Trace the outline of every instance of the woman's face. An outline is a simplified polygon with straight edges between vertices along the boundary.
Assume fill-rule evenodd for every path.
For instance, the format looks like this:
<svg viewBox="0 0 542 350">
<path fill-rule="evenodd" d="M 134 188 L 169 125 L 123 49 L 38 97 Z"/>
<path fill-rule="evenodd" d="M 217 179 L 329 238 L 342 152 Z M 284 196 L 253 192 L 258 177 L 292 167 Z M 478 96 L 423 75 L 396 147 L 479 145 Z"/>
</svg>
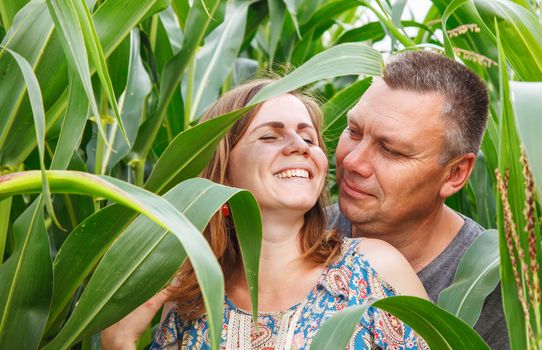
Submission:
<svg viewBox="0 0 542 350">
<path fill-rule="evenodd" d="M 318 142 L 317 133 L 308 111 L 303 102 L 293 95 L 287 94 L 266 101 L 262 106 L 249 125 L 246 132 L 231 151 L 229 163 L 231 186 L 248 189 L 254 194 L 262 210 L 278 210 L 282 209 L 295 210 L 304 213 L 313 207 L 323 189 L 325 176 L 327 171 L 327 159 Z"/>
</svg>

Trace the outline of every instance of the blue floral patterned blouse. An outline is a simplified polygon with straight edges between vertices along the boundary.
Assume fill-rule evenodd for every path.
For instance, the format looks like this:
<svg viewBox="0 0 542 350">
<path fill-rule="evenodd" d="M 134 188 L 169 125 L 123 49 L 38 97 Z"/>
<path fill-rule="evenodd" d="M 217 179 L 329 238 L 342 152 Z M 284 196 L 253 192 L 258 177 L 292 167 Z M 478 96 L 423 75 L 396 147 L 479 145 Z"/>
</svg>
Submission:
<svg viewBox="0 0 542 350">
<path fill-rule="evenodd" d="M 254 330 L 251 313 L 238 308 L 225 296 L 223 327 L 221 341 L 221 349 L 235 350 L 256 349 L 262 350 L 295 349 L 308 349 L 313 338 L 320 326 L 336 312 L 350 306 L 363 304 L 370 299 L 396 295 L 391 286 L 381 279 L 360 251 L 357 239 L 343 239 L 340 257 L 327 266 L 315 286 L 303 301 L 282 312 L 259 312 L 258 317 L 258 332 Z M 347 349 L 422 349 L 427 347 L 422 339 L 416 336 L 412 329 L 390 314 L 375 308 L 370 308 L 360 321 L 350 342 Z M 210 349 L 206 314 L 194 321 L 185 321 L 180 318 L 174 305 L 158 332 L 150 350 L 163 349 Z"/>
</svg>

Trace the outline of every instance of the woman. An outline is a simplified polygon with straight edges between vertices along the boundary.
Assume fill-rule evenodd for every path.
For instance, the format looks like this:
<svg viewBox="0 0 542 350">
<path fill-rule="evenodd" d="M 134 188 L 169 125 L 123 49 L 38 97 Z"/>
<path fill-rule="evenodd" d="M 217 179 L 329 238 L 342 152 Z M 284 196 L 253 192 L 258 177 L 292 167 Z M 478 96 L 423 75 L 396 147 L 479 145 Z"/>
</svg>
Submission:
<svg viewBox="0 0 542 350">
<path fill-rule="evenodd" d="M 421 283 L 404 257 L 386 242 L 368 239 L 356 240 L 350 239 L 340 240 L 335 232 L 325 230 L 325 179 L 327 171 L 327 161 L 320 132 L 321 115 L 317 104 L 310 98 L 298 92 L 293 92 L 269 100 L 252 110 L 235 124 L 221 143 L 203 176 L 219 183 L 250 190 L 255 196 L 261 209 L 263 237 L 259 271 L 258 332 L 253 328 L 249 293 L 231 220 L 227 212 L 217 214 L 204 232 L 223 268 L 226 285 L 224 324 L 221 347 L 227 349 L 307 349 L 320 325 L 335 312 L 349 306 L 363 304 L 369 299 L 398 294 L 414 295 L 427 298 Z M 184 264 L 179 271 L 176 283 L 103 333 L 102 342 L 105 349 L 133 348 L 134 342 L 166 298 L 172 300 L 164 309 L 165 317 L 151 349 L 175 347 L 186 349 L 209 349 L 208 328 L 201 295 L 191 264 Z M 389 348 L 417 349 L 419 340 L 410 328 L 385 312 L 372 308 L 361 321 L 350 344 L 352 349 Z M 214 104 L 203 119 L 207 120 L 242 107 L 269 81 L 263 80 L 243 85 L 227 93 Z"/>
</svg>

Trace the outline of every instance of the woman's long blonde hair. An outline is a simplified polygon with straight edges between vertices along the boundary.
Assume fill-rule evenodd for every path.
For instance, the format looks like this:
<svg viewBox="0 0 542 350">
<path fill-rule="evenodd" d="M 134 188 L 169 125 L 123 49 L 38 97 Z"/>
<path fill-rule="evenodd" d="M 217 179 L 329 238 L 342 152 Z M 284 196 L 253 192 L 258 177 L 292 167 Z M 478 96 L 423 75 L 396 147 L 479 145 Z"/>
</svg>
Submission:
<svg viewBox="0 0 542 350">
<path fill-rule="evenodd" d="M 323 264 L 328 262 L 338 255 L 340 246 L 340 239 L 335 231 L 326 231 L 325 207 L 327 203 L 327 191 L 322 191 L 316 204 L 305 215 L 304 224 L 300 232 L 299 241 L 304 258 L 314 263 Z M 226 217 L 219 211 L 210 221 L 203 233 L 215 254 L 222 268 L 226 284 L 235 270 L 241 262 L 240 250 L 231 217 Z M 177 302 L 178 310 L 182 318 L 186 320 L 192 320 L 201 316 L 204 312 L 204 305 L 200 289 L 193 268 L 187 259 L 182 265 L 177 273 L 176 282 L 167 288 L 172 300 Z M 201 176 L 221 184 L 231 183 L 228 164 L 230 152 L 244 134 L 260 107 L 261 103 L 247 112 L 244 117 L 235 122 L 227 134 L 220 142 L 209 164 L 203 171 Z M 210 107 L 200 121 L 203 122 L 246 106 L 252 97 L 265 86 L 275 80 L 262 79 L 250 82 L 235 88 L 225 94 Z M 321 126 L 322 114 L 318 104 L 313 98 L 306 94 L 298 91 L 289 92 L 300 99 L 307 108 L 317 133 L 320 147 L 324 148 L 324 143 L 321 136 Z"/>
</svg>

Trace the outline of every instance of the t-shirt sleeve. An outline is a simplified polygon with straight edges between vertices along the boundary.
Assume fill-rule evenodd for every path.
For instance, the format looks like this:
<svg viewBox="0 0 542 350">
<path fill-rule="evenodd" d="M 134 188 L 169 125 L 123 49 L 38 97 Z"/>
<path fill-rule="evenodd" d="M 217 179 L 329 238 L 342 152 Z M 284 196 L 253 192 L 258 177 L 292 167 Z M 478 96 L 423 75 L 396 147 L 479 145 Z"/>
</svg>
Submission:
<svg viewBox="0 0 542 350">
<path fill-rule="evenodd" d="M 428 349 L 428 347 L 422 339 L 407 325 L 401 321 L 395 316 L 383 310 L 374 307 L 370 307 L 363 317 L 358 325 L 351 341 L 350 348 L 355 349 L 361 348 L 362 345 L 368 348 L 395 349 L 403 349 L 407 350 L 420 349 Z M 390 296 L 398 295 L 390 284 L 383 280 L 379 276 L 362 254 L 358 252 L 354 260 L 353 269 L 353 275 L 354 289 L 356 296 L 355 304 L 362 305 L 372 301 Z"/>
</svg>

